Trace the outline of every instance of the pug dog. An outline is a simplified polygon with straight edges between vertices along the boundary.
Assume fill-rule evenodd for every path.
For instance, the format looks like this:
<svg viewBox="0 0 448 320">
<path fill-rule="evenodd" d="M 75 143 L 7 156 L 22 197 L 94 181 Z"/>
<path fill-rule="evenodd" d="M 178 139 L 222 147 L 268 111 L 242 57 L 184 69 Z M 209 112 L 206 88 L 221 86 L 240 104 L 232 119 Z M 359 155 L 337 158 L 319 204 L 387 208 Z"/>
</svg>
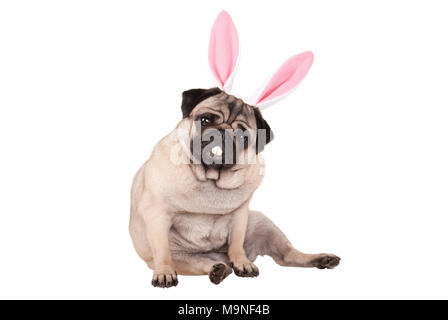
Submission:
<svg viewBox="0 0 448 320">
<path fill-rule="evenodd" d="M 154 270 L 152 286 L 166 288 L 178 285 L 178 275 L 207 275 L 212 283 L 218 284 L 233 272 L 240 277 L 256 277 L 260 272 L 254 263 L 258 255 L 268 255 L 280 266 L 325 268 L 332 269 L 339 264 L 340 258 L 332 254 L 307 254 L 296 250 L 280 229 L 262 213 L 249 208 L 250 200 L 261 182 L 264 174 L 264 163 L 260 154 L 266 145 L 272 141 L 273 133 L 258 107 L 247 104 L 242 100 L 217 88 L 205 89 L 194 89 L 183 92 L 181 109 L 184 117 L 174 130 L 157 143 L 150 157 L 137 172 L 133 181 L 131 196 L 130 234 L 136 251 L 149 268 Z"/>
<path fill-rule="evenodd" d="M 239 56 L 239 43 L 237 31 L 229 14 L 223 10 L 218 16 L 212 28 L 209 45 L 209 65 L 218 87 L 209 89 L 193 89 L 183 92 L 181 108 L 183 117 L 174 130 L 157 143 L 151 155 L 134 177 L 131 194 L 130 233 L 136 252 L 153 271 L 152 285 L 166 288 L 178 285 L 178 275 L 207 275 L 212 283 L 219 284 L 233 271 L 239 277 L 256 277 L 260 272 L 253 262 L 259 254 L 271 256 L 278 265 L 297 267 L 335 268 L 341 259 L 333 254 L 306 254 L 295 249 L 286 237 L 274 223 L 260 212 L 249 209 L 250 200 L 261 182 L 264 174 L 264 162 L 260 154 L 273 138 L 273 133 L 260 111 L 283 98 L 295 89 L 308 72 L 315 56 L 308 51 L 294 56 L 287 60 L 255 94 L 248 103 L 230 93 Z"/>
</svg>

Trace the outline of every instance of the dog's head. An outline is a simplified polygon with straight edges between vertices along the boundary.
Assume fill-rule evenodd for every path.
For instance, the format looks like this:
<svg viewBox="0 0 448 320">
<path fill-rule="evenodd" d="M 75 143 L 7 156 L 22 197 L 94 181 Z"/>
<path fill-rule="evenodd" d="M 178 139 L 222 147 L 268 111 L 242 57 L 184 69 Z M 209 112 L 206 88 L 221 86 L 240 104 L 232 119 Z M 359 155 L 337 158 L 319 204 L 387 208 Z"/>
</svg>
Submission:
<svg viewBox="0 0 448 320">
<path fill-rule="evenodd" d="M 245 103 L 240 99 L 224 92 L 218 88 L 209 89 L 193 89 L 183 92 L 182 99 L 182 110 L 184 119 L 191 122 L 190 139 L 190 149 L 194 161 L 199 162 L 207 168 L 211 167 L 217 169 L 229 169 L 236 165 L 242 166 L 254 163 L 254 158 L 273 138 L 273 134 L 268 124 L 263 118 L 259 109 Z"/>
</svg>

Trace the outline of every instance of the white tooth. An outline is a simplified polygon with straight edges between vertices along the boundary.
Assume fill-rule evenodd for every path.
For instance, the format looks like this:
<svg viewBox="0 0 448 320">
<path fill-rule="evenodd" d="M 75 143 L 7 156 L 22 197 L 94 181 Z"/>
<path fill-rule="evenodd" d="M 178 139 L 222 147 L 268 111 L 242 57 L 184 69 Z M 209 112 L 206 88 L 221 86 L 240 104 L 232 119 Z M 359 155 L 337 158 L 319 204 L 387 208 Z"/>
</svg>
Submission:
<svg viewBox="0 0 448 320">
<path fill-rule="evenodd" d="M 221 147 L 217 146 L 216 146 L 212 148 L 211 151 L 214 155 L 221 156 L 223 152 L 222 151 Z"/>
</svg>

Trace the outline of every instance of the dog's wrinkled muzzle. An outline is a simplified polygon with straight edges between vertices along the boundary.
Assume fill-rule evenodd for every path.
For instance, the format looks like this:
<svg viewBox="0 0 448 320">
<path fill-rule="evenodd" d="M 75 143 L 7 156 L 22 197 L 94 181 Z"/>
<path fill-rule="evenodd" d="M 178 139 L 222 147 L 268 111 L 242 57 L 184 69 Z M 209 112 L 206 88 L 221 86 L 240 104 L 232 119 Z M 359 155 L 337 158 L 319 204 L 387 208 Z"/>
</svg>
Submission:
<svg viewBox="0 0 448 320">
<path fill-rule="evenodd" d="M 201 138 L 201 162 L 206 166 L 210 166 L 218 169 L 223 168 L 228 168 L 234 165 L 236 161 L 236 152 L 234 135 L 233 130 L 225 129 L 209 129 L 204 131 Z"/>
</svg>

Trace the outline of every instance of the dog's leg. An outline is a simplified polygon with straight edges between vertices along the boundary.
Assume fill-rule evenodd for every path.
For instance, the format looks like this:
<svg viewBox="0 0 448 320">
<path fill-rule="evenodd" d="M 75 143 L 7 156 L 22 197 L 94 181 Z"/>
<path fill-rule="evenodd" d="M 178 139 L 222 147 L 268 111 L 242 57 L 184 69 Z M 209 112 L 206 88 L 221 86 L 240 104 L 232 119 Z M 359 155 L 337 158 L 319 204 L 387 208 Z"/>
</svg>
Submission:
<svg viewBox="0 0 448 320">
<path fill-rule="evenodd" d="M 246 203 L 233 213 L 233 217 L 231 223 L 229 239 L 229 246 L 228 253 L 232 268 L 237 276 L 246 277 L 254 277 L 258 276 L 259 272 L 258 268 L 247 258 L 243 245 L 244 245 L 245 238 L 248 222 L 249 211 L 248 207 L 248 203 Z"/>
<path fill-rule="evenodd" d="M 169 230 L 171 226 L 171 222 L 168 214 L 159 206 L 146 203 L 141 203 L 138 208 L 138 215 L 143 218 L 145 226 L 145 236 L 151 248 L 152 255 L 145 260 L 149 267 L 151 267 L 154 271 L 152 281 L 152 285 L 158 287 L 169 287 L 177 285 L 178 281 L 176 272 L 172 265 L 172 261 L 168 237 Z"/>
<path fill-rule="evenodd" d="M 268 255 L 272 257 L 276 263 L 283 266 L 302 267 L 315 267 L 321 269 L 331 269 L 335 267 L 339 264 L 340 258 L 332 254 L 306 254 L 301 252 L 294 248 L 280 229 L 269 219 L 259 212 L 255 211 L 251 211 L 249 215 L 248 223 L 244 248 L 249 259 L 253 262 L 258 255 Z"/>
<path fill-rule="evenodd" d="M 232 269 L 229 265 L 228 257 L 222 253 L 176 253 L 178 252 L 172 254 L 172 261 L 173 265 L 179 274 L 186 275 L 208 275 L 211 282 L 215 284 L 218 284 L 224 280 L 228 275 L 232 273 Z"/>
</svg>

